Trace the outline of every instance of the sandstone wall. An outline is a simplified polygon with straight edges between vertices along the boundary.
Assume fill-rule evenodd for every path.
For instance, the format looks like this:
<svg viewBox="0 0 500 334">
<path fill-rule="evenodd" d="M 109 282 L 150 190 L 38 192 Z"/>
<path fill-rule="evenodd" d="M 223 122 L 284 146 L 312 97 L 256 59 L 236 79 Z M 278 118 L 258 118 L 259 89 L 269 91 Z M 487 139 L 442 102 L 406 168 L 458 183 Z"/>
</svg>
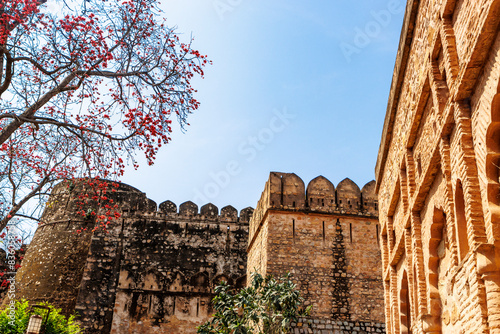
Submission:
<svg viewBox="0 0 500 334">
<path fill-rule="evenodd" d="M 311 319 L 296 326 L 299 333 L 309 329 L 323 333 L 331 333 L 335 330 L 340 330 L 336 321 L 345 321 L 342 333 L 351 333 L 357 330 L 362 333 L 377 329 L 383 331 L 384 314 L 380 256 L 378 241 L 378 222 L 376 214 L 375 185 L 372 181 L 361 190 L 349 179 L 342 180 L 336 188 L 325 178 L 320 176 L 309 183 L 306 191 L 302 180 L 294 174 L 272 172 L 250 222 L 250 234 L 248 254 L 247 276 L 256 269 L 263 274 L 281 275 L 291 271 L 294 280 L 306 301 L 304 305 L 312 305 Z M 358 327 L 363 322 L 363 330 Z"/>
<path fill-rule="evenodd" d="M 376 169 L 385 293 L 386 322 L 388 333 L 500 333 L 500 301 L 498 241 L 500 236 L 498 224 L 499 210 L 499 117 L 500 40 L 498 34 L 500 15 L 500 1 L 486 0 L 408 1 L 406 14 Z"/>
</svg>

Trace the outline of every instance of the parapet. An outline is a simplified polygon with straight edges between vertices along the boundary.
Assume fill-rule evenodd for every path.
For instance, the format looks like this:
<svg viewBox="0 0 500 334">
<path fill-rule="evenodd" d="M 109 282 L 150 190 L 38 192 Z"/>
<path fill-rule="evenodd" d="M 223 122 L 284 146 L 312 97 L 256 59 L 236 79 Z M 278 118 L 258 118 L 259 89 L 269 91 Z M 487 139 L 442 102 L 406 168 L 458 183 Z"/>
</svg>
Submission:
<svg viewBox="0 0 500 334">
<path fill-rule="evenodd" d="M 176 204 L 169 200 L 168 200 L 159 204 L 159 213 L 163 214 L 167 217 L 194 220 L 203 220 L 227 222 L 233 222 L 248 223 L 253 212 L 253 208 L 249 207 L 241 210 L 239 217 L 238 216 L 238 211 L 233 207 L 229 205 L 222 208 L 219 213 L 218 207 L 211 203 L 204 204 L 199 210 L 197 205 L 190 200 L 179 205 L 179 209 L 178 212 Z"/>
<path fill-rule="evenodd" d="M 126 184 L 117 182 L 107 188 L 105 195 L 111 203 L 118 205 L 116 210 L 126 217 L 136 215 L 157 216 L 166 219 L 171 218 L 198 221 L 248 223 L 253 212 L 253 208 L 248 208 L 241 210 L 239 219 L 237 210 L 231 206 L 226 206 L 219 212 L 218 207 L 211 203 L 205 204 L 199 209 L 197 205 L 189 200 L 178 206 L 170 200 L 162 202 L 159 206 L 138 189 Z M 70 222 L 81 222 L 81 229 L 93 227 L 94 219 L 90 219 L 80 212 L 93 212 L 92 217 L 98 216 L 100 210 L 106 210 L 103 203 L 100 204 L 92 201 L 92 196 L 86 196 L 90 193 L 87 182 L 73 181 L 63 181 L 55 186 L 50 196 L 41 219 L 42 224 L 66 224 Z M 83 206 L 79 204 L 82 200 L 87 202 Z"/>
<path fill-rule="evenodd" d="M 219 212 L 217 206 L 213 205 L 212 203 L 208 203 L 201 207 L 200 214 L 206 216 L 211 217 L 217 217 Z"/>
<path fill-rule="evenodd" d="M 177 213 L 177 208 L 176 204 L 171 201 L 167 200 L 168 201 L 162 202 L 159 206 L 159 210 L 166 213 Z"/>
<path fill-rule="evenodd" d="M 348 178 L 346 178 L 340 182 L 337 187 L 337 204 L 338 208 L 342 211 L 355 212 L 359 212 L 362 206 L 361 201 L 361 192 L 359 188 L 353 181 Z"/>
<path fill-rule="evenodd" d="M 363 210 L 367 211 L 369 213 L 374 215 L 378 215 L 378 198 L 376 192 L 375 193 L 376 187 L 376 182 L 373 180 L 368 183 L 362 188 L 361 193 L 362 198 Z"/>
<path fill-rule="evenodd" d="M 304 209 L 306 205 L 304 196 L 305 190 L 304 182 L 297 175 L 292 173 L 290 174 L 287 173 L 282 175 L 282 203 L 283 207 L 288 208 L 295 209 Z"/>
<path fill-rule="evenodd" d="M 322 176 L 319 176 L 309 182 L 306 192 L 303 180 L 295 174 L 289 173 L 271 172 L 254 214 L 254 218 L 261 217 L 267 209 L 273 209 L 318 212 L 377 216 L 377 197 L 375 193 L 375 181 L 371 181 L 364 186 L 362 191 L 353 181 L 348 178 L 341 181 L 336 188 L 329 180 Z"/>
<path fill-rule="evenodd" d="M 181 215 L 190 217 L 198 214 L 198 206 L 194 203 L 190 201 L 189 201 L 182 203 L 179 207 L 179 214 Z"/>
<path fill-rule="evenodd" d="M 307 200 L 307 204 L 311 211 L 324 211 L 333 212 L 336 208 L 335 191 L 335 187 L 329 180 L 322 176 L 318 176 L 309 183 L 307 187 L 306 196 Z"/>
<path fill-rule="evenodd" d="M 221 219 L 229 221 L 236 221 L 238 218 L 238 211 L 233 207 L 229 205 L 222 208 L 220 213 Z"/>
</svg>

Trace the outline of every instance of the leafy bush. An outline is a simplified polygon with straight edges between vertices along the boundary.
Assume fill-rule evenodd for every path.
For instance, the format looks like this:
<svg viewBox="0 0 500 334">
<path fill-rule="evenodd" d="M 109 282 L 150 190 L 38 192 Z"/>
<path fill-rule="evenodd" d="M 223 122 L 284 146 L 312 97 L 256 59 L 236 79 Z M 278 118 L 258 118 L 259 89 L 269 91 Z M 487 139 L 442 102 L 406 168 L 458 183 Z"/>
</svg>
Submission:
<svg viewBox="0 0 500 334">
<path fill-rule="evenodd" d="M 14 320 L 10 316 L 11 309 L 8 306 L 0 311 L 0 333 L 5 334 L 24 334 L 28 325 L 30 315 L 30 308 L 27 300 L 15 301 Z M 50 307 L 51 310 L 45 328 L 45 334 L 76 334 L 83 333 L 79 326 L 74 320 L 74 315 L 67 318 L 64 315 L 60 314 L 61 310 L 55 308 L 51 305 L 47 303 L 41 304 Z M 42 316 L 42 318 L 47 310 L 35 309 L 34 313 Z"/>
<path fill-rule="evenodd" d="M 271 276 L 263 277 L 257 273 L 252 273 L 252 285 L 237 292 L 223 281 L 215 289 L 216 295 L 212 301 L 216 312 L 212 319 L 198 328 L 198 334 L 214 334 L 218 333 L 231 334 L 264 333 L 269 334 L 288 333 L 291 322 L 296 321 L 298 317 L 308 315 L 310 311 L 310 306 L 304 312 L 299 309 L 303 299 L 292 280 L 289 273 L 282 277 L 275 278 Z"/>
</svg>

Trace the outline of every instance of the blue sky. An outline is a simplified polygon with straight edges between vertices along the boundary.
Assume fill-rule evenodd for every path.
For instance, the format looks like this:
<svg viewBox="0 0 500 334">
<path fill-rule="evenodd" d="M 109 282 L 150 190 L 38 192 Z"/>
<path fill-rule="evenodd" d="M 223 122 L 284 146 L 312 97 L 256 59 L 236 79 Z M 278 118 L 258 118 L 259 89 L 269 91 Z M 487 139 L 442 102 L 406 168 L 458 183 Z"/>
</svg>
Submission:
<svg viewBox="0 0 500 334">
<path fill-rule="evenodd" d="M 172 142 L 161 150 L 154 166 L 142 163 L 138 170 L 129 169 L 122 181 L 138 188 L 158 203 L 170 199 L 178 205 L 190 199 L 200 206 L 210 201 L 218 206 L 232 205 L 239 210 L 248 206 L 255 207 L 270 171 L 294 172 L 307 183 L 316 176 L 323 175 L 336 184 L 348 176 L 361 187 L 374 178 L 374 171 L 406 2 L 402 0 L 317 0 L 313 1 L 281 0 L 162 0 L 168 24 L 176 27 L 186 39 L 194 35 L 194 47 L 214 61 L 206 70 L 205 79 L 194 82 L 201 108 L 189 118 L 190 125 L 185 133 L 175 128 Z"/>
</svg>

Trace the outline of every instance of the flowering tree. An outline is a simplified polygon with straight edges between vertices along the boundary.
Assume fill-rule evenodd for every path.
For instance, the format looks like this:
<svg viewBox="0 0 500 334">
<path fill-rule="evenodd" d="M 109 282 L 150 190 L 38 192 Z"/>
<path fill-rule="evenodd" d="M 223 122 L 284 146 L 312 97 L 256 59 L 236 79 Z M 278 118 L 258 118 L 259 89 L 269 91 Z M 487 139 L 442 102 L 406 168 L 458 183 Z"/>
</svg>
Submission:
<svg viewBox="0 0 500 334">
<path fill-rule="evenodd" d="M 91 179 L 101 178 L 116 179 L 122 175 L 126 164 L 130 162 L 136 167 L 135 152 L 142 151 L 148 163 L 152 164 L 159 148 L 170 140 L 172 116 L 177 118 L 182 128 L 186 123 L 186 116 L 199 107 L 191 81 L 194 76 L 203 76 L 203 67 L 209 62 L 206 56 L 191 48 L 191 40 L 184 44 L 176 32 L 161 20 L 157 0 L 78 0 L 63 3 L 58 13 L 49 12 L 47 5 L 56 0 L 2 0 L 0 4 L 0 188 L 0 230 L 6 227 L 11 218 L 20 217 L 37 219 L 40 211 L 36 203 L 41 203 L 55 182 L 64 179 L 86 178 Z"/>
</svg>

